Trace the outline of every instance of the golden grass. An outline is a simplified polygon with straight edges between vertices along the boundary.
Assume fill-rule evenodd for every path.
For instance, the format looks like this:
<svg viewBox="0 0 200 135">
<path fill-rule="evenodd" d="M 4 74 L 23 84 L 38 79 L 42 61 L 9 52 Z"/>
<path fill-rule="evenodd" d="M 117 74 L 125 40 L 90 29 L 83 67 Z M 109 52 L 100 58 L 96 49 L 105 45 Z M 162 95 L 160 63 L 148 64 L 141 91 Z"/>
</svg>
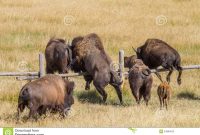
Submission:
<svg viewBox="0 0 200 135">
<path fill-rule="evenodd" d="M 159 38 L 165 41 L 178 50 L 182 58 L 182 65 L 199 64 L 200 37 L 200 16 L 199 1 L 191 0 L 170 0 L 166 1 L 154 0 L 100 0 L 96 1 L 90 0 L 21 0 L 0 0 L 0 63 L 0 71 L 20 71 L 20 63 L 26 61 L 25 69 L 31 71 L 38 71 L 38 52 L 43 52 L 50 37 L 55 36 L 72 40 L 72 38 L 79 35 L 84 35 L 93 32 L 97 33 L 101 37 L 107 51 L 115 62 L 118 58 L 118 53 L 119 49 L 124 49 L 127 56 L 133 54 L 132 46 L 135 47 L 142 45 L 147 38 Z M 109 96 L 107 101 L 108 105 L 100 104 L 99 96 L 94 87 L 88 92 L 83 90 L 85 84 L 82 78 L 71 78 L 76 81 L 77 86 L 74 93 L 76 101 L 69 117 L 64 120 L 60 120 L 58 115 L 49 115 L 46 119 L 41 119 L 37 122 L 24 122 L 16 123 L 16 110 L 18 94 L 21 86 L 27 82 L 19 82 L 12 78 L 4 77 L 0 77 L 0 100 L 1 104 L 0 115 L 0 127 L 10 126 L 21 127 L 80 127 L 200 127 L 200 84 L 199 71 L 196 70 L 192 71 L 184 71 L 182 79 L 183 84 L 179 87 L 176 83 L 177 74 L 172 74 L 172 82 L 173 94 L 168 111 L 163 110 L 159 111 L 159 102 L 156 93 L 156 89 L 159 84 L 158 78 L 154 77 L 154 84 L 152 90 L 152 97 L 148 108 L 144 104 L 137 106 L 130 92 L 130 89 L 127 80 L 123 92 L 123 96 L 126 106 L 117 106 L 118 99 L 113 88 L 109 86 L 106 90 Z M 166 25 L 156 25 L 156 18 L 163 14 L 167 19 Z M 72 20 L 71 24 L 65 24 L 63 19 L 72 16 Z M 163 78 L 167 74 L 162 74 Z"/>
</svg>

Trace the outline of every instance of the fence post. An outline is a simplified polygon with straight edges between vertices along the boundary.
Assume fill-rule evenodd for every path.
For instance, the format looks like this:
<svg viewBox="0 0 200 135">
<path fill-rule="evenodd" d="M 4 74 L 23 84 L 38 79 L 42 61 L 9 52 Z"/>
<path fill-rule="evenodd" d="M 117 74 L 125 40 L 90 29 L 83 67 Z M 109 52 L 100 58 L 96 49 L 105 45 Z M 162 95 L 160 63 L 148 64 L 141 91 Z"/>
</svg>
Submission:
<svg viewBox="0 0 200 135">
<path fill-rule="evenodd" d="M 39 53 L 39 77 L 41 77 L 45 76 L 44 62 L 44 54 L 43 53 Z"/>
<path fill-rule="evenodd" d="M 120 77 L 121 81 L 123 81 L 123 77 L 124 67 L 124 52 L 125 51 L 121 50 L 119 52 L 119 69 Z"/>
</svg>

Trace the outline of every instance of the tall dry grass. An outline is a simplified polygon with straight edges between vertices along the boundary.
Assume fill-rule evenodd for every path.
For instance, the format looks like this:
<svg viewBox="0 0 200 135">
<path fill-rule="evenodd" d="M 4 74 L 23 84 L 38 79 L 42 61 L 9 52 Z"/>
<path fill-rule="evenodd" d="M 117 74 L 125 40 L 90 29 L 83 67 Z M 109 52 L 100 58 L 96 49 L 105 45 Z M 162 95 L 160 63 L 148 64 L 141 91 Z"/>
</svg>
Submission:
<svg viewBox="0 0 200 135">
<path fill-rule="evenodd" d="M 156 0 L 100 0 L 98 1 L 88 0 L 18 0 L 0 0 L 0 71 L 38 71 L 38 53 L 44 51 L 46 44 L 50 37 L 55 36 L 72 40 L 74 36 L 83 35 L 93 32 L 99 34 L 109 55 L 116 61 L 118 58 L 118 53 L 119 49 L 124 49 L 127 56 L 133 54 L 132 46 L 136 47 L 143 44 L 147 38 L 159 38 L 165 41 L 178 50 L 182 58 L 182 65 L 199 64 L 200 60 L 199 51 L 200 53 L 200 14 L 199 1 L 191 0 L 170 0 L 166 1 Z M 99 96 L 94 87 L 89 91 L 84 91 L 84 82 L 82 78 L 72 78 L 77 84 L 74 95 L 76 100 L 71 113 L 65 120 L 60 120 L 58 115 L 50 115 L 46 118 L 41 118 L 38 122 L 24 121 L 16 123 L 16 114 L 17 98 L 19 90 L 26 82 L 17 82 L 14 78 L 4 77 L 0 77 L 0 101 L 1 105 L 0 112 L 0 127 L 10 126 L 21 127 L 80 127 L 200 127 L 200 80 L 199 76 L 200 72 L 197 70 L 192 71 L 184 71 L 182 79 L 183 84 L 179 87 L 176 83 L 177 74 L 173 73 L 172 80 L 173 96 L 170 102 L 169 111 L 159 110 L 159 102 L 156 93 L 156 89 L 159 84 L 158 78 L 154 77 L 154 82 L 150 104 L 147 108 L 144 104 L 137 106 L 130 92 L 130 88 L 126 80 L 123 95 L 125 106 L 121 106 L 117 105 L 118 99 L 113 88 L 109 86 L 106 89 L 109 95 L 107 105 L 102 104 Z M 158 25 L 155 19 L 163 15 L 165 16 L 163 25 Z"/>
</svg>

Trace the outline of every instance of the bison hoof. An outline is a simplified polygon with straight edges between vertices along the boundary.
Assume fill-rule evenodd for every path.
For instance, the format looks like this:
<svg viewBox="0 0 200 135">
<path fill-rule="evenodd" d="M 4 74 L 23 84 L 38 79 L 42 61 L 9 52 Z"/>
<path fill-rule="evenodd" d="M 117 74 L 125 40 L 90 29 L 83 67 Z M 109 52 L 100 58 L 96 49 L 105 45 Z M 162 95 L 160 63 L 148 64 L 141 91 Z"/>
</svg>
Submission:
<svg viewBox="0 0 200 135">
<path fill-rule="evenodd" d="M 86 86 L 85 89 L 86 90 L 90 90 L 90 86 Z"/>
</svg>

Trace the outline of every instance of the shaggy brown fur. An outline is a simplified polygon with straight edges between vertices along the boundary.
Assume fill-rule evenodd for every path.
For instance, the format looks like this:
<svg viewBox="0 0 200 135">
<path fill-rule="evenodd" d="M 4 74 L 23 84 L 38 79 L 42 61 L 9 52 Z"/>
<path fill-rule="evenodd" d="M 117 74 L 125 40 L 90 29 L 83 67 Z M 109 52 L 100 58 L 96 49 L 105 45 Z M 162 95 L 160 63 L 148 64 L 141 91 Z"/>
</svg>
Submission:
<svg viewBox="0 0 200 135">
<path fill-rule="evenodd" d="M 102 42 L 100 38 L 97 34 L 93 33 L 92 33 L 82 37 L 84 36 L 80 36 L 76 37 L 72 40 L 72 44 L 71 48 L 72 48 L 73 55 L 72 57 L 77 61 L 74 61 L 72 66 L 72 70 L 76 72 L 86 72 L 85 65 L 84 61 L 83 63 L 83 58 L 90 54 L 94 52 L 95 53 L 99 53 L 99 52 L 103 54 L 104 59 L 106 59 L 107 63 L 110 63 L 111 59 L 109 57 L 105 52 Z M 85 75 L 84 78 L 86 81 L 85 91 L 90 89 L 90 83 L 92 82 L 93 78 L 91 76 L 87 75 Z"/>
<path fill-rule="evenodd" d="M 97 52 L 100 51 L 104 53 L 105 53 L 103 45 L 101 40 L 97 34 L 93 33 L 89 34 L 83 37 L 80 36 L 73 39 L 72 44 L 72 48 L 73 54 L 77 57 L 79 62 L 89 53 L 97 51 Z"/>
<path fill-rule="evenodd" d="M 173 72 L 174 69 L 178 70 L 179 74 L 178 75 L 177 82 L 180 86 L 181 82 L 182 69 L 181 64 L 181 58 L 178 52 L 173 48 L 165 42 L 161 40 L 157 39 L 148 39 L 145 43 L 145 44 L 139 47 L 138 47 L 136 52 L 137 54 L 137 58 L 142 59 L 145 65 L 146 65 L 151 69 L 156 69 L 160 66 L 162 66 L 164 68 L 169 70 L 169 72 L 166 79 L 167 79 L 167 82 L 170 82 L 170 77 Z M 161 81 L 163 82 L 163 81 L 159 73 L 157 71 L 156 74 Z"/>
<path fill-rule="evenodd" d="M 47 44 L 47 48 L 50 44 L 51 45 L 52 42 L 60 42 L 65 44 L 67 42 L 63 39 L 53 37 L 51 38 L 50 39 Z"/>
<path fill-rule="evenodd" d="M 47 74 L 53 73 L 57 71 L 60 73 L 68 73 L 69 69 L 71 65 L 72 59 L 72 53 L 71 49 L 69 45 L 65 44 L 65 40 L 61 39 L 51 38 L 48 43 L 45 50 L 46 66 L 46 70 Z"/>
<path fill-rule="evenodd" d="M 133 96 L 135 97 L 137 103 L 140 104 L 141 98 L 143 97 L 146 103 L 147 106 L 150 99 L 151 93 L 151 89 L 153 81 L 153 79 L 149 69 L 140 59 L 135 59 L 133 62 L 133 67 L 129 69 L 129 81 L 130 87 L 132 91 Z"/>
<path fill-rule="evenodd" d="M 161 110 L 163 106 L 164 108 L 164 104 L 167 110 L 168 109 L 167 106 L 168 108 L 168 103 L 170 99 L 172 90 L 170 86 L 167 82 L 164 82 L 162 83 L 158 86 L 157 93 L 159 97 L 160 104 L 160 108 Z"/>
<path fill-rule="evenodd" d="M 106 93 L 104 88 L 109 84 L 111 84 L 115 89 L 118 95 L 118 97 L 121 103 L 122 103 L 122 95 L 120 86 L 122 82 L 117 74 L 118 73 L 114 71 L 110 68 L 110 64 L 112 63 L 111 59 L 106 53 L 103 46 L 102 42 L 100 38 L 97 34 L 92 33 L 83 37 L 79 37 L 75 38 L 72 42 L 72 45 L 74 57 L 77 61 L 76 65 L 79 65 L 75 67 L 80 67 L 80 70 L 84 70 L 89 73 L 89 77 L 85 76 L 86 82 L 87 80 L 86 88 L 89 86 L 92 80 L 94 85 L 97 90 L 101 95 L 103 97 L 103 101 L 105 102 L 107 98 L 107 93 Z"/>
<path fill-rule="evenodd" d="M 41 115 L 46 112 L 46 109 L 49 108 L 56 110 L 57 110 L 58 107 L 60 112 L 64 117 L 66 115 L 65 114 L 74 102 L 73 96 L 72 94 L 74 87 L 74 82 L 70 82 L 57 75 L 47 75 L 34 81 L 26 84 L 21 90 L 19 94 L 18 103 L 18 119 L 20 114 L 25 108 L 26 107 L 30 109 L 29 117 L 33 118 L 38 112 Z"/>
<path fill-rule="evenodd" d="M 131 68 L 134 64 L 135 59 L 137 59 L 137 56 L 135 55 L 133 55 L 129 57 L 125 56 L 124 59 L 124 67 L 129 68 Z"/>
</svg>

